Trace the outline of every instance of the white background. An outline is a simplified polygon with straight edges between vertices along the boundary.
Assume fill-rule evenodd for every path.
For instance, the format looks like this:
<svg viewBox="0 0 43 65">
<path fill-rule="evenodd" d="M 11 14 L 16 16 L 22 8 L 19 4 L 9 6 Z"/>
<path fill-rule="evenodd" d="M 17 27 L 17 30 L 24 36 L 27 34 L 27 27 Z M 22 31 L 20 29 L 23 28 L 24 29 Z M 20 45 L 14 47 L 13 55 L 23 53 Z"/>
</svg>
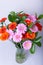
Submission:
<svg viewBox="0 0 43 65">
<path fill-rule="evenodd" d="M 14 11 L 19 12 L 17 11 L 22 11 L 32 14 L 34 14 L 36 11 L 38 15 L 43 13 L 43 7 L 42 3 L 43 5 L 43 0 L 0 0 L 0 19 L 3 17 L 7 17 L 10 11 Z M 4 42 L 0 41 L 0 65 L 18 65 L 20 64 L 16 63 L 15 58 L 16 49 L 14 45 L 14 44 L 7 40 L 7 41 Z M 28 60 L 24 63 L 20 65 L 27 65 L 25 64 L 30 65 L 43 65 L 43 39 L 41 40 L 42 44 L 42 47 L 41 48 L 37 47 L 36 48 L 36 53 L 32 55 L 29 55 Z M 43 23 L 42 24 L 43 20 L 41 20 L 42 25 Z M 42 35 L 42 31 L 41 34 L 39 35 Z M 8 21 L 7 20 L 7 22 L 8 22 Z"/>
</svg>

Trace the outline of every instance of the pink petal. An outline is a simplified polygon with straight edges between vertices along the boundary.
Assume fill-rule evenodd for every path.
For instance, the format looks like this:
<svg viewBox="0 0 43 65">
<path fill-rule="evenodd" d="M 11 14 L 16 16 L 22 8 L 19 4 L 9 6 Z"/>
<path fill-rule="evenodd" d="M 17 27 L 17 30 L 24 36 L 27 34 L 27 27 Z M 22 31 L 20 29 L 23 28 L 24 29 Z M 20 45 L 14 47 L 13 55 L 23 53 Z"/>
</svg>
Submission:
<svg viewBox="0 0 43 65">
<path fill-rule="evenodd" d="M 29 29 L 33 32 L 38 32 L 38 29 L 36 25 L 33 25 L 33 27 Z"/>
<path fill-rule="evenodd" d="M 25 50 L 29 50 L 31 48 L 32 44 L 33 43 L 29 40 L 28 40 L 23 43 L 23 47 Z"/>
</svg>

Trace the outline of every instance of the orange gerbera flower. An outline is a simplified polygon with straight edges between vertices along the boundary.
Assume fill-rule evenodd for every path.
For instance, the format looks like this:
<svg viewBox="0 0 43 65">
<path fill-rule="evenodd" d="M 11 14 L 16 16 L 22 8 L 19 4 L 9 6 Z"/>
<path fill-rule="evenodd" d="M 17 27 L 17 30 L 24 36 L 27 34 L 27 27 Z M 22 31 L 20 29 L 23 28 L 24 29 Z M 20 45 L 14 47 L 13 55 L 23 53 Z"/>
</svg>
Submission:
<svg viewBox="0 0 43 65">
<path fill-rule="evenodd" d="M 26 38 L 30 39 L 34 39 L 36 35 L 35 34 L 34 32 L 30 33 L 27 32 L 25 35 Z"/>
<path fill-rule="evenodd" d="M 0 39 L 3 40 L 3 41 L 8 39 L 9 37 L 9 33 L 7 32 L 5 32 L 0 35 Z"/>
<path fill-rule="evenodd" d="M 9 29 L 14 30 L 16 28 L 17 24 L 16 22 L 13 22 L 9 24 L 8 27 Z"/>
<path fill-rule="evenodd" d="M 6 27 L 4 26 L 0 28 L 0 33 L 4 33 L 6 31 Z"/>
</svg>

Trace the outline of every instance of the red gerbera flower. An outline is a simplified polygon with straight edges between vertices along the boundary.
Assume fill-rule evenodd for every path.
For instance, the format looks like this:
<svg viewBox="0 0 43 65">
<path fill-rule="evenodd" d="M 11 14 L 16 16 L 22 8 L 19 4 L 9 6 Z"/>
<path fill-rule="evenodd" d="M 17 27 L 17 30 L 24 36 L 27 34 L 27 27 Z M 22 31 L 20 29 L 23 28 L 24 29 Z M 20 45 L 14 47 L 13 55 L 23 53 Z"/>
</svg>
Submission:
<svg viewBox="0 0 43 65">
<path fill-rule="evenodd" d="M 6 31 L 6 27 L 4 26 L 0 28 L 0 33 L 4 33 Z"/>
<path fill-rule="evenodd" d="M 35 25 L 37 26 L 39 31 L 43 30 L 42 29 L 42 25 L 41 24 L 37 22 Z"/>
<path fill-rule="evenodd" d="M 26 19 L 24 22 L 28 23 L 26 24 L 29 25 L 33 22 L 30 20 Z"/>
<path fill-rule="evenodd" d="M 5 17 L 1 19 L 0 22 L 6 22 L 4 21 L 8 18 Z"/>
</svg>

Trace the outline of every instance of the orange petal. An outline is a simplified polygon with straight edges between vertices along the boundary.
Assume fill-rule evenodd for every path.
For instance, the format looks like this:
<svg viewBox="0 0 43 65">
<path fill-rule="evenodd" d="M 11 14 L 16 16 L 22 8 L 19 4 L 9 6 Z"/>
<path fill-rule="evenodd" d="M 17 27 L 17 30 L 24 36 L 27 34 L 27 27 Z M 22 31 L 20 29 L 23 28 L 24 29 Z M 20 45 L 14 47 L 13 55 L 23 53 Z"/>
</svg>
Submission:
<svg viewBox="0 0 43 65">
<path fill-rule="evenodd" d="M 9 37 L 9 33 L 7 32 L 3 33 L 2 34 L 0 37 L 1 41 L 2 39 L 3 41 L 8 39 Z"/>
<path fill-rule="evenodd" d="M 25 37 L 26 35 L 26 38 L 30 39 L 34 39 L 35 37 L 35 33 L 33 32 L 31 33 L 26 33 Z"/>
<path fill-rule="evenodd" d="M 8 27 L 9 29 L 14 30 L 16 28 L 17 24 L 16 22 L 13 22 L 9 24 Z"/>
</svg>

